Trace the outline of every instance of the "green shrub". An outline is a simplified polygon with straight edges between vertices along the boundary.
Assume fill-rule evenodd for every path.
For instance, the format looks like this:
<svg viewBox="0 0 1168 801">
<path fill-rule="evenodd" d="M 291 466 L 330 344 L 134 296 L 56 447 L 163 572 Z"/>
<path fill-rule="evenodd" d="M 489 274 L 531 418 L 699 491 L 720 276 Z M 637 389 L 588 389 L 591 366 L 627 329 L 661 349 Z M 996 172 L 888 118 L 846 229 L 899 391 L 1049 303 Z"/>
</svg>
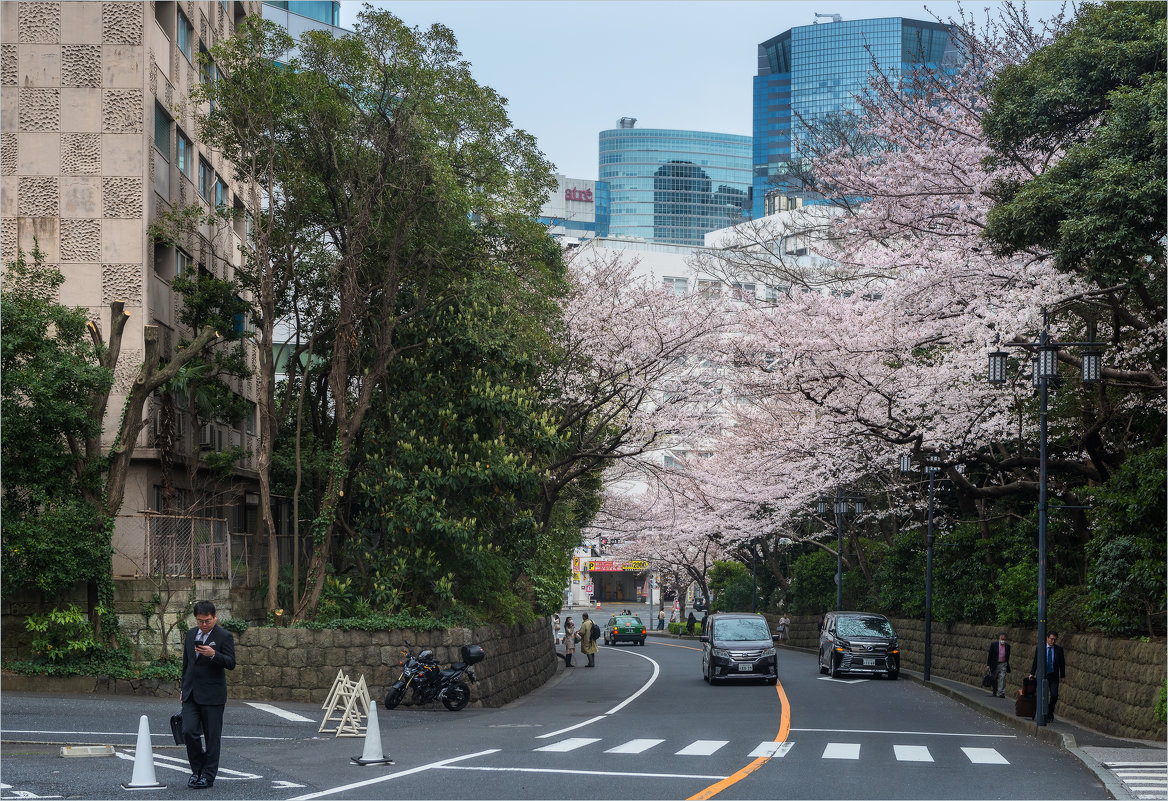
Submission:
<svg viewBox="0 0 1168 801">
<path fill-rule="evenodd" d="M 1161 723 L 1168 723 L 1168 679 L 1161 688 L 1155 710 L 1157 718 Z"/>
<path fill-rule="evenodd" d="M 114 679 L 134 681 L 145 679 L 156 679 L 164 682 L 181 680 L 181 659 L 175 656 L 166 660 L 157 659 L 145 664 L 134 662 L 128 650 L 99 647 L 82 656 L 54 660 L 42 659 L 9 661 L 4 663 L 4 668 L 12 672 L 27 675 L 64 676 L 108 676 Z"/>
<path fill-rule="evenodd" d="M 222 618 L 218 620 L 218 625 L 230 632 L 234 634 L 242 634 L 248 629 L 250 624 L 245 619 L 227 617 L 229 618 Z"/>
<path fill-rule="evenodd" d="M 1061 633 L 1081 632 L 1089 630 L 1089 609 L 1091 597 L 1090 589 L 1084 585 L 1064 587 L 1049 595 L 1047 612 L 1048 627 Z"/>
<path fill-rule="evenodd" d="M 60 662 L 84 656 L 98 648 L 92 627 L 85 612 L 75 604 L 71 604 L 65 609 L 56 609 L 44 615 L 31 615 L 26 620 L 26 629 L 35 635 L 31 643 L 31 648 L 34 654 L 51 662 Z"/>
<path fill-rule="evenodd" d="M 1105 485 L 1095 489 L 1091 519 L 1094 534 L 1088 545 L 1088 585 L 1092 595 L 1090 609 L 1091 622 L 1106 633 L 1114 635 L 1146 634 L 1152 637 L 1164 632 L 1167 588 L 1165 566 L 1168 549 L 1164 511 L 1168 498 L 1165 476 L 1165 465 L 1168 448 L 1162 447 L 1130 457 Z"/>
</svg>

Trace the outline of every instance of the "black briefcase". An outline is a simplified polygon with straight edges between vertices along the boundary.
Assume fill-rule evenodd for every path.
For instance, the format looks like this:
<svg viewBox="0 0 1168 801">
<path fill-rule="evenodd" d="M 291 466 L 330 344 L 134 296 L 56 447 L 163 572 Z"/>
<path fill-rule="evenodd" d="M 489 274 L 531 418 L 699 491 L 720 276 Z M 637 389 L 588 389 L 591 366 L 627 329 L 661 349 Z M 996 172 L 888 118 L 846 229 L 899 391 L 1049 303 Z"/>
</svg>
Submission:
<svg viewBox="0 0 1168 801">
<path fill-rule="evenodd" d="M 183 726 L 181 713 L 170 716 L 170 725 L 175 744 L 180 746 L 185 744 L 182 728 Z"/>
</svg>

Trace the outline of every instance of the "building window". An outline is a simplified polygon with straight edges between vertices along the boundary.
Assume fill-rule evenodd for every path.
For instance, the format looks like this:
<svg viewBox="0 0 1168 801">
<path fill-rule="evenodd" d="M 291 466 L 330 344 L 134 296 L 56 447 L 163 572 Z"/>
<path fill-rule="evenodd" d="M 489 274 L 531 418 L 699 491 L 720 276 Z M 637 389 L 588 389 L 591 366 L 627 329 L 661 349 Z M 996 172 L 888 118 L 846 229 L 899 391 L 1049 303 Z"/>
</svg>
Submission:
<svg viewBox="0 0 1168 801">
<path fill-rule="evenodd" d="M 194 30 L 190 21 L 180 9 L 178 12 L 178 33 L 177 37 L 178 41 L 178 47 L 187 59 L 193 63 L 193 56 Z"/>
<path fill-rule="evenodd" d="M 176 129 L 177 133 L 177 165 L 180 172 L 189 179 L 192 177 L 192 164 L 194 156 L 194 151 L 192 143 L 183 133 L 180 129 Z"/>
<path fill-rule="evenodd" d="M 688 288 L 688 279 L 676 277 L 663 277 L 663 283 L 666 287 L 672 289 L 677 295 L 686 295 Z"/>
<path fill-rule="evenodd" d="M 186 276 L 190 272 L 193 262 L 191 256 L 181 249 L 176 249 L 175 258 L 175 277 L 177 278 Z"/>
<path fill-rule="evenodd" d="M 227 184 L 216 175 L 214 191 L 214 202 L 217 207 L 226 206 L 229 200 L 229 194 Z"/>
<path fill-rule="evenodd" d="M 171 158 L 171 118 L 160 104 L 156 101 L 155 105 L 154 128 L 154 144 L 156 149 L 165 161 L 169 163 Z"/>
<path fill-rule="evenodd" d="M 699 279 L 697 283 L 697 290 L 700 296 L 710 298 L 718 298 L 721 294 L 721 283 L 713 279 Z"/>
<path fill-rule="evenodd" d="M 741 299 L 748 300 L 753 300 L 756 296 L 756 285 L 752 283 L 733 282 L 731 286 L 736 296 Z"/>
<path fill-rule="evenodd" d="M 202 197 L 210 202 L 214 186 L 215 175 L 211 167 L 204 159 L 199 158 L 199 192 Z"/>
</svg>

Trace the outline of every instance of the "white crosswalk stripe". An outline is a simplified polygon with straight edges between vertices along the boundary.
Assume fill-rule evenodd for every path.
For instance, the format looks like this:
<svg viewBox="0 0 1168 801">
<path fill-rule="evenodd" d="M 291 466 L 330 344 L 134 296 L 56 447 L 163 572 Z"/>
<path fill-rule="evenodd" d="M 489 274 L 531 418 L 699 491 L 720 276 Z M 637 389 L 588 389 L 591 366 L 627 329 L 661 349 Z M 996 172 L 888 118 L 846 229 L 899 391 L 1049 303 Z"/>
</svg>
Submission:
<svg viewBox="0 0 1168 801">
<path fill-rule="evenodd" d="M 1010 764 L 996 749 L 990 748 L 984 748 L 962 747 L 962 750 L 973 764 Z"/>
<path fill-rule="evenodd" d="M 723 740 L 697 740 L 676 753 L 679 756 L 707 756 L 712 754 L 730 742 Z"/>
<path fill-rule="evenodd" d="M 893 744 L 890 755 L 885 745 L 876 746 L 871 744 L 862 749 L 862 743 L 828 742 L 818 758 L 835 760 L 886 759 L 891 756 L 898 762 L 910 762 L 936 764 L 935 757 L 929 746 L 917 744 Z M 690 757 L 711 757 L 732 742 L 727 740 L 702 740 L 694 741 L 673 753 L 677 756 Z M 605 749 L 605 754 L 643 754 L 668 741 L 660 738 L 635 738 Z M 971 764 L 1010 765 L 1009 761 L 996 748 L 982 747 L 962 747 L 961 751 Z M 745 754 L 751 758 L 783 758 L 793 749 L 795 742 L 762 741 Z M 533 751 L 566 753 L 601 742 L 602 738 L 587 738 L 579 737 L 566 739 L 533 749 Z M 1158 774 L 1148 776 L 1146 772 L 1132 776 L 1129 784 L 1146 787 L 1152 791 L 1161 791 L 1161 795 L 1149 797 L 1164 799 L 1163 788 L 1168 782 L 1164 777 L 1164 767 L 1160 766 Z M 1123 766 L 1117 766 L 1116 773 L 1122 777 Z"/>
<path fill-rule="evenodd" d="M 927 746 L 913 745 L 894 745 L 894 755 L 898 761 L 935 762 Z"/>
<path fill-rule="evenodd" d="M 663 742 L 663 739 L 634 739 L 613 748 L 605 750 L 605 753 L 624 754 L 639 754 Z"/>
<path fill-rule="evenodd" d="M 747 755 L 751 757 L 783 757 L 793 747 L 794 743 L 790 742 L 782 742 L 766 741 L 761 743 L 752 751 Z"/>
<path fill-rule="evenodd" d="M 535 751 L 558 752 L 568 752 L 599 741 L 602 738 L 569 738 L 569 739 L 538 748 L 534 749 Z"/>
<path fill-rule="evenodd" d="M 822 759 L 839 759 L 854 760 L 859 759 L 861 745 L 857 743 L 828 743 L 823 752 Z"/>
<path fill-rule="evenodd" d="M 1111 770 L 1124 786 L 1135 798 L 1148 801 L 1165 801 L 1168 797 L 1168 762 L 1103 762 L 1104 766 Z"/>
</svg>

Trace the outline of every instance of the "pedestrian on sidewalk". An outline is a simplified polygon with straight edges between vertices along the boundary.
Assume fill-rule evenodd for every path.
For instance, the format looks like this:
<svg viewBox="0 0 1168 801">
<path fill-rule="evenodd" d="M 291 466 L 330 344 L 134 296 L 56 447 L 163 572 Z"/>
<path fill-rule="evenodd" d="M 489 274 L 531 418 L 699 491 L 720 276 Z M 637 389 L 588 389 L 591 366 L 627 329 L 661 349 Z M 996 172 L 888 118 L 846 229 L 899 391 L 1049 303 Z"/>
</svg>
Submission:
<svg viewBox="0 0 1168 801">
<path fill-rule="evenodd" d="M 987 675 L 991 677 L 990 692 L 996 697 L 1005 697 L 1006 676 L 1010 671 L 1009 659 L 1011 647 L 1007 640 L 1006 632 L 1000 632 L 997 640 L 990 644 L 987 657 L 986 669 Z"/>
<path fill-rule="evenodd" d="M 692 636 L 694 632 L 694 628 L 697 622 L 694 614 L 691 610 L 687 617 L 686 626 L 687 634 Z"/>
<path fill-rule="evenodd" d="M 1064 651 L 1062 647 L 1057 645 L 1058 632 L 1048 632 L 1045 648 L 1042 649 L 1045 655 L 1046 680 L 1045 684 L 1046 690 L 1040 702 L 1042 703 L 1035 715 L 1041 715 L 1043 706 L 1046 710 L 1046 723 L 1054 721 L 1054 709 L 1058 699 L 1059 691 L 1059 681 L 1065 677 L 1066 668 Z M 1031 665 L 1030 678 L 1035 678 L 1037 667 L 1038 654 L 1036 653 Z"/>
<path fill-rule="evenodd" d="M 559 613 L 554 613 L 553 619 L 554 644 L 559 644 L 561 637 L 561 622 Z"/>
<path fill-rule="evenodd" d="M 778 622 L 778 631 L 780 642 L 787 642 L 789 639 L 789 633 L 790 621 L 785 612 L 780 618 Z"/>
<path fill-rule="evenodd" d="M 595 656 L 599 649 L 600 630 L 597 624 L 590 619 L 589 615 L 586 611 L 582 616 L 582 621 L 580 629 L 575 636 L 581 643 L 580 651 L 587 657 L 586 667 L 595 667 Z"/>
<path fill-rule="evenodd" d="M 572 617 L 569 616 L 565 618 L 562 641 L 564 646 L 564 653 L 562 656 L 565 662 L 565 667 L 573 667 L 572 661 L 575 651 L 575 636 L 576 630 Z"/>
<path fill-rule="evenodd" d="M 664 610 L 660 609 L 657 616 L 657 630 L 661 631 L 664 629 L 665 617 Z"/>
</svg>

